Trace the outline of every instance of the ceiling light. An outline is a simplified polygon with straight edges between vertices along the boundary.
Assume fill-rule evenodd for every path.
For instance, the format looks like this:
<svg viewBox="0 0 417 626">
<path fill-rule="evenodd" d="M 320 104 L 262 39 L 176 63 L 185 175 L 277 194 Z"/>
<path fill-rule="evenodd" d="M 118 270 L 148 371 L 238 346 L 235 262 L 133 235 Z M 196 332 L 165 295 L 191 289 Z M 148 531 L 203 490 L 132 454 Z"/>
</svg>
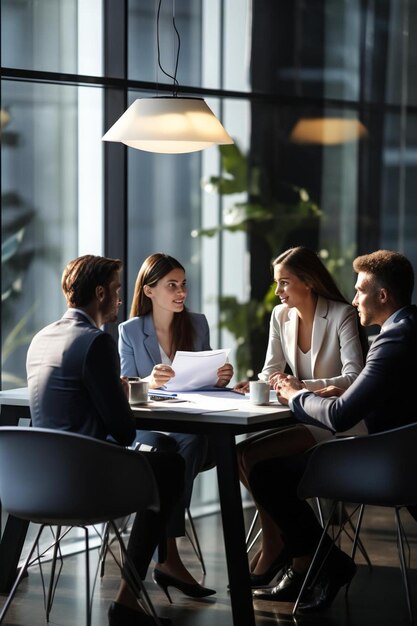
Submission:
<svg viewBox="0 0 417 626">
<path fill-rule="evenodd" d="M 233 141 L 206 103 L 202 98 L 171 97 L 161 97 L 137 99 L 105 134 L 102 140 L 121 142 L 128 146 L 150 152 L 165 153 L 184 153 L 202 150 L 214 144 L 232 144 Z"/>
<path fill-rule="evenodd" d="M 163 70 L 160 55 L 159 20 L 162 0 L 159 0 L 157 12 L 157 22 L 156 26 L 158 67 L 167 76 L 173 79 L 173 96 L 137 99 L 133 103 L 106 133 L 102 140 L 120 142 L 130 147 L 150 152 L 175 154 L 192 152 L 202 150 L 214 144 L 234 144 L 233 140 L 225 130 L 222 125 L 202 98 L 178 97 L 178 85 L 177 75 L 180 47 L 180 38 L 175 22 L 174 0 L 172 0 L 172 22 L 177 38 L 177 47 L 174 76 Z"/>
</svg>

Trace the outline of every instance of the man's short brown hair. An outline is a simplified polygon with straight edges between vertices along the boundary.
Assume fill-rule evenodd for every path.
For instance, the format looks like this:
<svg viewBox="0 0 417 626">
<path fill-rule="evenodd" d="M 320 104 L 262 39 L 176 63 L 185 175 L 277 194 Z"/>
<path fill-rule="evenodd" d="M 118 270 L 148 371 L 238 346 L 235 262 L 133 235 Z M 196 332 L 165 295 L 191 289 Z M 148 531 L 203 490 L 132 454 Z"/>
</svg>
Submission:
<svg viewBox="0 0 417 626">
<path fill-rule="evenodd" d="M 92 301 L 95 295 L 96 286 L 107 286 L 111 280 L 112 274 L 116 271 L 120 271 L 122 267 L 122 262 L 118 259 L 114 259 L 98 256 L 88 255 L 84 255 L 69 262 L 64 270 L 62 277 L 61 284 L 67 303 L 68 307 L 74 308 L 88 306 Z"/>
<path fill-rule="evenodd" d="M 383 250 L 379 250 L 375 252 L 357 257 L 353 262 L 353 268 L 357 273 L 362 272 L 372 274 L 380 287 L 386 288 L 391 296 L 399 306 L 404 306 L 411 303 L 414 284 L 414 273 L 413 268 L 409 260 L 403 255 L 395 251 Z"/>
</svg>

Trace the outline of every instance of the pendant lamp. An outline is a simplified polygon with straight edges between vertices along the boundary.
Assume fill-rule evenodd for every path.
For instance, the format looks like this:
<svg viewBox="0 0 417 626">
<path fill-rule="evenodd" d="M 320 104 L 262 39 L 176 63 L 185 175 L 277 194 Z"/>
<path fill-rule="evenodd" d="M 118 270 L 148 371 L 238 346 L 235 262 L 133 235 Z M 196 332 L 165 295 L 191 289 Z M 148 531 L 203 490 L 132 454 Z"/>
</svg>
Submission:
<svg viewBox="0 0 417 626">
<path fill-rule="evenodd" d="M 136 99 L 125 112 L 106 133 L 103 137 L 103 141 L 121 142 L 130 147 L 150 152 L 171 154 L 186 153 L 202 150 L 214 144 L 234 144 L 232 139 L 203 99 L 199 98 L 178 96 L 178 89 L 177 72 L 180 48 L 180 38 L 175 23 L 174 0 L 172 22 L 177 38 L 177 50 L 174 76 L 171 75 L 162 68 L 160 57 L 159 30 L 160 9 L 162 0 L 159 0 L 157 15 L 157 44 L 158 66 L 163 73 L 173 79 L 173 95 L 150 98 Z"/>
</svg>

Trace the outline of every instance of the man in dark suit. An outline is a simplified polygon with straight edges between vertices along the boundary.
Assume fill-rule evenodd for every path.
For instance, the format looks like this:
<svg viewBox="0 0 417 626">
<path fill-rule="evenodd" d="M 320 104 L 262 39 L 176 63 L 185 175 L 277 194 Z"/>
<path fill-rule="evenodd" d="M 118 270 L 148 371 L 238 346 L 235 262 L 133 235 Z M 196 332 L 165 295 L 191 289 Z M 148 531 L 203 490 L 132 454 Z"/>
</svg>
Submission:
<svg viewBox="0 0 417 626">
<path fill-rule="evenodd" d="M 69 308 L 62 318 L 43 329 L 32 340 L 27 357 L 27 370 L 30 404 L 33 426 L 71 431 L 103 440 L 110 439 L 125 447 L 134 441 L 136 432 L 133 414 L 128 403 L 128 382 L 120 377 L 120 367 L 117 347 L 111 336 L 100 329 L 103 324 L 116 321 L 120 304 L 120 273 L 122 265 L 120 261 L 87 254 L 72 261 L 65 268 L 62 278 L 62 287 Z M 155 476 L 160 496 L 160 513 L 149 512 L 135 517 L 127 549 L 140 575 L 144 578 L 155 548 L 163 537 L 166 522 L 174 505 L 182 494 L 184 467 L 182 458 L 178 454 L 153 452 L 146 454 Z M 116 599 L 111 605 L 109 611 L 109 626 L 147 626 L 154 623 L 140 608 L 123 577 Z M 135 480 L 132 475 L 132 489 Z"/>
<path fill-rule="evenodd" d="M 333 387 L 314 393 L 302 389 L 298 380 L 290 376 L 279 381 L 275 387 L 280 401 L 289 405 L 298 421 L 317 425 L 335 432 L 345 431 L 363 419 L 371 434 L 417 421 L 414 386 L 417 367 L 417 308 L 411 304 L 415 273 L 408 259 L 396 252 L 382 250 L 356 258 L 353 264 L 354 270 L 358 273 L 353 304 L 357 308 L 361 324 L 365 326 L 377 325 L 382 328 L 369 350 L 364 369 L 350 387 L 345 391 Z M 297 487 L 307 461 L 308 453 L 297 457 L 264 461 L 255 466 L 250 476 L 250 484 L 255 498 L 269 513 L 281 530 L 291 564 L 274 588 L 254 590 L 254 598 L 281 601 L 295 601 L 322 530 L 310 506 L 297 498 Z M 354 562 L 344 553 L 334 546 L 322 570 L 317 584 L 299 605 L 300 611 L 319 610 L 329 606 L 342 585 L 349 583 L 356 570 Z M 270 484 L 277 486 L 271 491 Z"/>
</svg>

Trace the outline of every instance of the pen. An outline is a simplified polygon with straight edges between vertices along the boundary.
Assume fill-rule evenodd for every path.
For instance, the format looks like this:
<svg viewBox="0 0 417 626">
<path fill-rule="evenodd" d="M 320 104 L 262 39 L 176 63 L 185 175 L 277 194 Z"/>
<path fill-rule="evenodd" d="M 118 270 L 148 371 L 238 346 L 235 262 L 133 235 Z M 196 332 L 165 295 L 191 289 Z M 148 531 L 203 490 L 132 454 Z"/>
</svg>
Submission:
<svg viewBox="0 0 417 626">
<path fill-rule="evenodd" d="M 177 397 L 177 394 L 175 393 L 167 393 L 166 391 L 162 390 L 157 390 L 153 391 L 149 391 L 149 395 L 163 395 L 164 397 L 173 398 Z"/>
</svg>

